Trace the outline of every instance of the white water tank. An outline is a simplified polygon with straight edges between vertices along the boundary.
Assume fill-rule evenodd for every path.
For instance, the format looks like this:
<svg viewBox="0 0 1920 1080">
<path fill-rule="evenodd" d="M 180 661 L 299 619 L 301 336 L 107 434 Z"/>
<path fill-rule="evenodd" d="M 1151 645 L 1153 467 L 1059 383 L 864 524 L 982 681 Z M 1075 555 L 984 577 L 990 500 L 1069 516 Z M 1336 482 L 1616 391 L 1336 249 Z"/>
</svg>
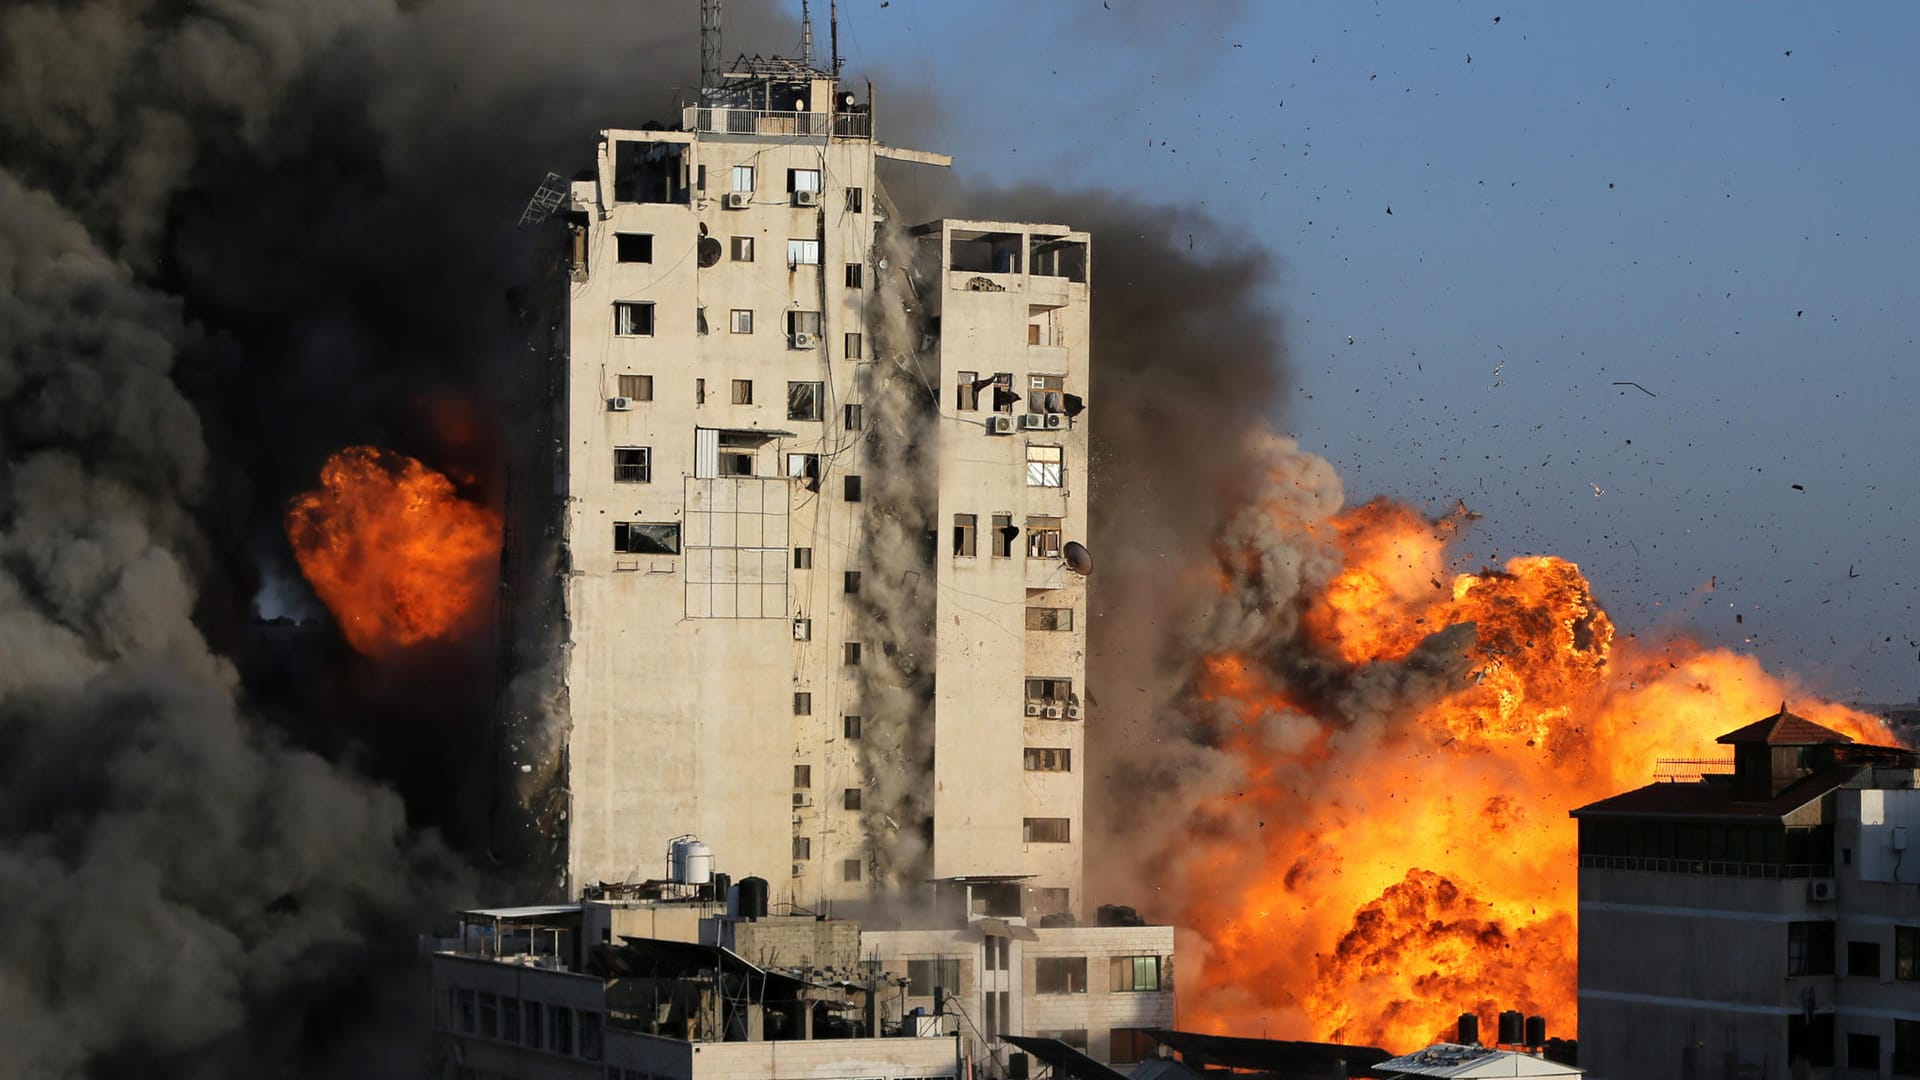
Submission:
<svg viewBox="0 0 1920 1080">
<path fill-rule="evenodd" d="M 698 885 L 710 883 L 712 877 L 713 855 L 708 845 L 689 834 L 671 841 L 669 855 L 670 880 L 676 884 Z"/>
</svg>

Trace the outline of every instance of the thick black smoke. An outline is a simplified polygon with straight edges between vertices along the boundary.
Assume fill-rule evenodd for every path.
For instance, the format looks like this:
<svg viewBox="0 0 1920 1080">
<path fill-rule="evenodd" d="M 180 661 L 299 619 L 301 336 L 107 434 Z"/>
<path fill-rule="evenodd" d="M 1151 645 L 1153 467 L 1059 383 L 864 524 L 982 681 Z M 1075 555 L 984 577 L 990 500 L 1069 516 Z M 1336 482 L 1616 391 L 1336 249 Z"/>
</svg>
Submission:
<svg viewBox="0 0 1920 1080">
<path fill-rule="evenodd" d="M 396 671 L 359 661 L 324 627 L 257 626 L 250 608 L 262 580 L 300 592 L 279 531 L 282 509 L 333 449 L 369 441 L 419 456 L 495 503 L 509 457 L 498 418 L 520 393 L 542 264 L 515 219 L 541 177 L 588 161 L 596 129 L 671 118 L 674 87 L 695 82 L 697 10 L 692 4 L 256 0 L 221 4 L 101 1 L 9 4 L 0 14 L 0 731 L 0 1046 L 14 1075 L 417 1074 L 426 1026 L 408 960 L 413 932 L 482 889 L 464 867 L 487 845 L 493 648 L 485 642 L 447 647 Z M 795 37 L 764 1 L 728 3 L 730 49 L 760 51 Z"/>
</svg>

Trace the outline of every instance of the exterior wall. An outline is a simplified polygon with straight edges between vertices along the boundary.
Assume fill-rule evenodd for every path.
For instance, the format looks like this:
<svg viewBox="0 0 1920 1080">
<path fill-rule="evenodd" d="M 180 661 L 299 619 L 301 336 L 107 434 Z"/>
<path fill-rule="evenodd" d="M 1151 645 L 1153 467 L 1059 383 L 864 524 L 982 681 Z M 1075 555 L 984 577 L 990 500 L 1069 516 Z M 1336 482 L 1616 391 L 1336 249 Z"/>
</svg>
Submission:
<svg viewBox="0 0 1920 1080">
<path fill-rule="evenodd" d="M 892 1080 L 956 1076 L 955 1044 L 951 1038 L 889 1038 L 797 1041 L 705 1043 L 693 1044 L 691 1075 L 655 1074 L 665 1080 L 840 1080 L 852 1077 Z"/>
<path fill-rule="evenodd" d="M 800 967 L 851 971 L 859 961 L 861 944 L 859 924 L 845 920 L 822 920 L 809 916 L 763 918 L 755 921 L 730 921 L 724 924 L 729 947 L 751 963 L 764 967 Z"/>
<path fill-rule="evenodd" d="M 487 959 L 435 954 L 431 964 L 435 1035 L 451 1060 L 476 1078 L 517 1077 L 538 1080 L 569 1078 L 588 1080 L 602 1076 L 605 1039 L 603 982 L 595 977 Z M 572 1009 L 575 1044 L 571 1054 L 556 1054 L 546 1039 L 538 1050 L 506 1040 L 498 1027 L 494 1038 L 485 1037 L 477 1023 L 470 1027 L 463 1022 L 459 994 L 492 995 L 497 1008 L 529 1002 L 540 1003 L 544 1019 L 556 1008 Z M 580 1014 L 602 1018 L 602 1056 L 583 1055 L 578 1039 Z"/>
<path fill-rule="evenodd" d="M 707 904 L 678 903 L 666 904 L 644 902 L 632 903 L 589 901 L 583 905 L 583 938 L 589 949 L 595 944 L 616 941 L 625 936 L 641 937 L 688 942 L 701 942 L 703 919 L 725 909 Z"/>
</svg>

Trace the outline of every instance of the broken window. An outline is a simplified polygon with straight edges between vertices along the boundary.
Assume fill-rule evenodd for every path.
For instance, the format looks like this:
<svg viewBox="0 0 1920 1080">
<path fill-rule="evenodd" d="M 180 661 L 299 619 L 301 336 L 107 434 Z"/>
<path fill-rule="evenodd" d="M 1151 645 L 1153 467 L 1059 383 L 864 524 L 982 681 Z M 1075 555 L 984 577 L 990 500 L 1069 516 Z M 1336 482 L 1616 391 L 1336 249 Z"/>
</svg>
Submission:
<svg viewBox="0 0 1920 1080">
<path fill-rule="evenodd" d="M 695 382 L 696 400 L 696 405 L 704 405 L 706 398 L 706 382 L 705 378 L 696 378 Z"/>
<path fill-rule="evenodd" d="M 863 428 L 863 406 L 858 403 L 848 403 L 843 408 L 843 428 L 848 431 L 857 431 Z"/>
<path fill-rule="evenodd" d="M 1057 517 L 1028 517 L 1026 521 L 1027 539 L 1027 557 L 1032 558 L 1057 558 L 1061 556 L 1062 536 L 1062 519 Z"/>
<path fill-rule="evenodd" d="M 616 258 L 619 263 L 651 263 L 653 254 L 653 236 L 649 234 L 616 233 Z"/>
<path fill-rule="evenodd" d="M 843 481 L 843 488 L 844 502 L 862 502 L 862 492 L 861 477 L 856 474 L 848 474 Z"/>
<path fill-rule="evenodd" d="M 809 192 L 818 193 L 821 189 L 821 171 L 816 169 L 788 169 L 788 192 Z"/>
<path fill-rule="evenodd" d="M 977 411 L 979 407 L 979 389 L 976 385 L 979 378 L 978 373 L 973 371 L 957 371 L 956 376 L 957 381 L 956 406 L 957 411 Z"/>
<path fill-rule="evenodd" d="M 1115 956 L 1110 958 L 1110 992 L 1151 992 L 1160 990 L 1160 958 L 1156 955 L 1136 955 L 1132 956 Z"/>
<path fill-rule="evenodd" d="M 806 716 L 811 714 L 811 694 L 807 692 L 796 692 L 793 696 L 793 713 L 797 716 Z M 797 628 L 802 620 L 796 620 L 796 640 L 799 633 Z"/>
<path fill-rule="evenodd" d="M 620 447 L 615 449 L 614 480 L 621 483 L 650 483 L 650 447 Z"/>
<path fill-rule="evenodd" d="M 991 551 L 994 558 L 1010 558 L 1013 542 L 1019 531 L 1012 523 L 1012 514 L 1008 513 L 995 513 L 992 517 Z"/>
<path fill-rule="evenodd" d="M 1036 958 L 1036 994 L 1060 994 L 1083 993 L 1087 991 L 1087 957 L 1043 957 Z M 1067 819 L 1026 819 L 1029 833 L 1035 821 L 1051 821 L 1065 823 Z M 1036 842 L 1029 835 L 1028 842 Z"/>
<path fill-rule="evenodd" d="M 811 788 L 811 766 L 806 764 L 795 764 L 794 769 L 794 778 L 793 787 L 802 789 Z"/>
<path fill-rule="evenodd" d="M 795 569 L 812 569 L 812 550 L 808 547 L 796 547 L 794 551 L 793 565 Z"/>
<path fill-rule="evenodd" d="M 754 262 L 754 238 L 750 236 L 733 236 L 731 240 L 731 257 L 733 261 L 748 262 Z"/>
<path fill-rule="evenodd" d="M 1025 751 L 1025 771 L 1060 772 L 1071 772 L 1071 748 L 1027 747 Z"/>
<path fill-rule="evenodd" d="M 856 811 L 862 809 L 862 789 L 856 787 L 844 789 L 843 794 L 843 807 L 847 810 Z"/>
<path fill-rule="evenodd" d="M 1788 923 L 1788 976 L 1830 975 L 1834 973 L 1835 947 L 1835 924 L 1830 921 L 1797 921 Z"/>
<path fill-rule="evenodd" d="M 730 314 L 730 332 L 734 334 L 751 334 L 753 330 L 753 311 L 749 309 L 731 309 Z"/>
<path fill-rule="evenodd" d="M 731 385 L 731 399 L 733 405 L 753 405 L 753 384 L 751 380 L 745 379 L 733 379 Z"/>
<path fill-rule="evenodd" d="M 863 338 L 860 332 L 850 332 L 845 334 L 843 351 L 845 359 L 852 360 L 858 360 L 863 359 Z"/>
<path fill-rule="evenodd" d="M 684 203 L 688 201 L 684 156 L 686 149 L 684 144 L 659 142 L 619 141 L 614 145 L 613 160 L 614 169 L 613 188 L 615 202 Z"/>
<path fill-rule="evenodd" d="M 681 539 L 679 524 L 672 523 L 617 522 L 614 525 L 614 550 L 618 553 L 664 555 L 676 555 L 680 553 Z"/>
<path fill-rule="evenodd" d="M 1071 843 L 1071 823 L 1069 818 L 1024 818 L 1023 823 L 1023 842 L 1028 843 Z M 1075 989 L 1061 992 L 1084 992 L 1085 960 L 1080 958 L 1080 983 Z"/>
<path fill-rule="evenodd" d="M 617 377 L 617 395 L 635 401 L 651 401 L 653 397 L 653 377 L 649 375 L 622 374 Z"/>
<path fill-rule="evenodd" d="M 1019 394 L 1013 390 L 1013 377 L 1011 373 L 999 372 L 993 376 L 993 399 L 992 406 L 995 411 L 1010 414 L 1015 404 L 1021 400 Z"/>
<path fill-rule="evenodd" d="M 862 645 L 858 642 L 844 642 L 843 647 L 843 666 L 856 666 L 860 664 L 862 653 Z"/>
<path fill-rule="evenodd" d="M 807 335 L 816 339 L 821 332 L 821 314 L 817 311 L 807 311 L 795 310 L 787 312 L 787 327 L 789 335 Z"/>
<path fill-rule="evenodd" d="M 961 961 L 957 958 L 908 960 L 908 995 L 916 997 L 932 997 L 937 986 L 952 996 L 961 990 Z"/>
<path fill-rule="evenodd" d="M 1025 679 L 1025 692 L 1027 701 L 1031 703 L 1052 704 L 1067 704 L 1072 698 L 1072 683 L 1071 679 L 1039 677 Z"/>
<path fill-rule="evenodd" d="M 1029 889 L 1029 911 L 1033 913 L 1053 913 L 1070 911 L 1070 894 L 1068 889 L 1063 887 L 1047 887 Z M 1084 1047 L 1084 1042 L 1077 1044 Z"/>
<path fill-rule="evenodd" d="M 810 488 L 816 488 L 820 473 L 820 455 L 813 453 L 789 453 L 786 457 L 786 475 L 788 479 L 805 482 Z"/>
<path fill-rule="evenodd" d="M 737 165 L 732 167 L 731 181 L 732 185 L 731 190 L 735 192 L 753 192 L 755 188 L 755 167 L 750 165 Z"/>
<path fill-rule="evenodd" d="M 1061 607 L 1028 607 L 1026 611 L 1026 629 L 1037 631 L 1071 631 L 1073 627 L 1073 609 Z"/>
<path fill-rule="evenodd" d="M 859 715 L 848 715 L 843 717 L 843 737 L 855 741 L 861 737 L 862 719 Z"/>
<path fill-rule="evenodd" d="M 1063 487 L 1063 450 L 1062 446 L 1028 445 L 1027 450 L 1027 487 Z"/>
<path fill-rule="evenodd" d="M 650 302 L 616 302 L 614 306 L 615 322 L 615 334 L 622 336 L 651 336 L 654 331 L 654 305 Z"/>
<path fill-rule="evenodd" d="M 863 263 L 845 263 L 845 288 L 852 290 L 858 290 L 863 288 Z"/>
<path fill-rule="evenodd" d="M 1142 1062 L 1155 1057 L 1160 1041 L 1146 1028 L 1114 1027 L 1110 1029 L 1109 1052 L 1106 1059 L 1115 1064 Z"/>
<path fill-rule="evenodd" d="M 861 571 L 855 570 L 848 570 L 843 572 L 843 593 L 850 595 L 859 594 L 861 585 Z"/>
<path fill-rule="evenodd" d="M 852 213 L 863 213 L 863 189 L 856 187 L 847 187 L 845 191 L 845 211 Z"/>
<path fill-rule="evenodd" d="M 1028 377 L 1029 388 L 1027 399 L 1027 411 L 1037 413 L 1059 413 L 1064 412 L 1063 396 L 1065 376 L 1055 375 L 1033 374 Z"/>
<path fill-rule="evenodd" d="M 1021 234 L 955 229 L 950 232 L 950 245 L 948 265 L 950 270 L 977 273 L 1022 273 L 1024 239 Z"/>
<path fill-rule="evenodd" d="M 788 420 L 817 421 L 823 418 L 822 404 L 823 392 L 823 382 L 789 381 L 787 395 L 787 416 Z"/>
<path fill-rule="evenodd" d="M 843 881 L 850 882 L 857 882 L 862 880 L 862 862 L 858 859 L 847 859 L 842 861 L 842 869 Z"/>
<path fill-rule="evenodd" d="M 955 514 L 953 529 L 953 554 L 957 557 L 974 557 L 976 552 L 977 515 L 972 514 Z"/>
<path fill-rule="evenodd" d="M 1084 283 L 1087 279 L 1088 244 L 1082 240 L 1036 234 L 1030 238 L 1030 272 L 1038 276 L 1063 277 L 1071 281 Z"/>
<path fill-rule="evenodd" d="M 787 260 L 790 268 L 805 265 L 820 265 L 820 248 L 819 241 L 815 239 L 789 239 L 787 246 Z"/>
<path fill-rule="evenodd" d="M 792 838 L 792 859 L 798 861 L 810 860 L 810 837 L 796 836 Z"/>
</svg>

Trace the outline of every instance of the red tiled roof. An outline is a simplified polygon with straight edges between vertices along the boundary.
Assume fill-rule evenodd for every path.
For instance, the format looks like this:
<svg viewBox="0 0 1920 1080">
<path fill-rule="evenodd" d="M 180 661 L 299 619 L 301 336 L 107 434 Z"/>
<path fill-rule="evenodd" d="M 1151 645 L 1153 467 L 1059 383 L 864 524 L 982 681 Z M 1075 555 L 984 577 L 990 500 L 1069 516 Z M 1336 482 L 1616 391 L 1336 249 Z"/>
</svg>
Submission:
<svg viewBox="0 0 1920 1080">
<path fill-rule="evenodd" d="M 1574 817 L 1593 815 L 1624 815 L 1654 817 L 1703 817 L 1778 820 L 1842 785 L 1862 768 L 1860 764 L 1842 764 L 1812 771 L 1766 802 L 1737 802 L 1733 783 L 1720 782 L 1667 782 L 1657 783 L 1592 803 L 1571 812 Z"/>
<path fill-rule="evenodd" d="M 1722 744 L 1745 744 L 1757 743 L 1791 746 L 1854 742 L 1850 737 L 1788 712 L 1783 702 L 1780 712 L 1718 737 L 1716 742 Z"/>
</svg>

